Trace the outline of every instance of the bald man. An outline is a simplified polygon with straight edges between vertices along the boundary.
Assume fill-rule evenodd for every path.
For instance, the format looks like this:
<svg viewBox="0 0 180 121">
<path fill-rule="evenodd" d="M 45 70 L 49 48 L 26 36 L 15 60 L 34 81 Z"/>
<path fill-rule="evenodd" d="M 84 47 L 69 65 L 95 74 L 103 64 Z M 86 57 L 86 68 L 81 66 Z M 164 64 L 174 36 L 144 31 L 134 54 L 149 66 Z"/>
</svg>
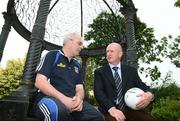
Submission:
<svg viewBox="0 0 180 121">
<path fill-rule="evenodd" d="M 132 67 L 125 65 L 121 63 L 123 52 L 121 45 L 118 43 L 112 42 L 114 43 L 109 44 L 106 49 L 106 58 L 108 62 L 109 63 L 100 68 L 96 69 L 94 73 L 95 77 L 94 82 L 94 91 L 95 97 L 97 101 L 99 104 L 99 110 L 105 115 L 106 119 L 106 121 L 155 121 L 155 119 L 142 110 L 148 106 L 154 98 L 154 96 L 150 88 L 144 83 L 141 80 L 136 69 Z M 136 106 L 138 110 L 133 110 L 128 107 L 127 106 L 124 101 L 124 96 L 127 90 L 134 87 L 137 87 L 143 90 L 144 92 L 139 95 L 137 95 L 142 97 L 140 101 Z M 114 76 L 115 76 L 115 72 L 117 72 L 119 80 L 118 87 L 116 84 Z"/>
</svg>

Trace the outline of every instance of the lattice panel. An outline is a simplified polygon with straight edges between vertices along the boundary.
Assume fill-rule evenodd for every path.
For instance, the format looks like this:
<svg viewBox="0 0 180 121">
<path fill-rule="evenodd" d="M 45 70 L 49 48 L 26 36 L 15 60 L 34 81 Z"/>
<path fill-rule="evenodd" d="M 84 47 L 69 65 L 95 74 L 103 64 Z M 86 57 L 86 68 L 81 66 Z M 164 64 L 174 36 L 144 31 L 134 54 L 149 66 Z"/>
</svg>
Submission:
<svg viewBox="0 0 180 121">
<path fill-rule="evenodd" d="M 110 13 L 113 11 L 116 15 L 119 15 L 120 3 L 115 0 L 81 0 L 59 0 L 57 3 L 57 0 L 52 0 L 51 3 L 50 8 L 50 12 L 47 19 L 45 36 L 45 40 L 52 43 L 59 45 L 62 45 L 62 42 L 64 35 L 70 32 L 77 32 L 82 33 L 83 36 L 89 29 L 87 25 L 93 22 L 93 18 L 94 20 L 102 11 L 106 11 Z M 31 32 L 35 21 L 40 0 L 15 0 L 15 7 L 16 13 L 21 23 Z M 109 5 L 110 9 L 108 7 Z"/>
</svg>

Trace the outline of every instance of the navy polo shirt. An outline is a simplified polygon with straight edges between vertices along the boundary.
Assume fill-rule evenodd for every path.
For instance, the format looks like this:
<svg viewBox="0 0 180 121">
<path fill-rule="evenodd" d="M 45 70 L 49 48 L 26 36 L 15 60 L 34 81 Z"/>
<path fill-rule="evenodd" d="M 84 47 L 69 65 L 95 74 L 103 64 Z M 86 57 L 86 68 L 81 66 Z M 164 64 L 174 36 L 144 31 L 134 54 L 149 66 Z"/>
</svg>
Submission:
<svg viewBox="0 0 180 121">
<path fill-rule="evenodd" d="M 55 87 L 56 89 L 62 93 L 67 96 L 72 97 L 74 96 L 76 92 L 75 91 L 76 84 L 83 84 L 82 74 L 82 70 L 78 61 L 72 58 L 70 62 L 66 56 L 65 57 L 62 51 L 51 51 L 47 53 L 41 60 L 38 67 L 37 68 L 37 73 L 40 73 L 46 76 L 49 80 L 51 85 Z M 60 53 L 57 59 L 56 63 L 55 64 L 56 54 L 59 53 Z"/>
</svg>

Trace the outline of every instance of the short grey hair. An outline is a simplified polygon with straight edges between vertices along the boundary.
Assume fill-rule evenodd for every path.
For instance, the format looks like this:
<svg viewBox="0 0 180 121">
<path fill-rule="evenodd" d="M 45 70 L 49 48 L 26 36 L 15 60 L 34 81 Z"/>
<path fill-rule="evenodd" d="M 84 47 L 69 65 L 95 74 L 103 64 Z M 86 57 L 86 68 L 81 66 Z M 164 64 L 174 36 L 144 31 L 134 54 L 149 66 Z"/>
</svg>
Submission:
<svg viewBox="0 0 180 121">
<path fill-rule="evenodd" d="M 65 36 L 63 42 L 63 46 L 65 42 L 66 41 L 74 38 L 75 36 L 80 35 L 79 33 L 75 32 L 71 33 L 70 33 L 66 35 Z"/>
</svg>

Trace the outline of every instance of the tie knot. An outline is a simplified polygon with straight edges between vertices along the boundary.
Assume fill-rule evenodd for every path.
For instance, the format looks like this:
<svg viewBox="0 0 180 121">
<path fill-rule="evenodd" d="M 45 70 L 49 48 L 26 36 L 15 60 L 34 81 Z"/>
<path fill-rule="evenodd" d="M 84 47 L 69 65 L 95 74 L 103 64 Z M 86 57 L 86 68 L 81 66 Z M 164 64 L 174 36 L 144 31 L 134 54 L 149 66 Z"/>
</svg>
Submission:
<svg viewBox="0 0 180 121">
<path fill-rule="evenodd" d="M 113 67 L 113 70 L 116 71 L 118 70 L 118 67 Z"/>
</svg>

